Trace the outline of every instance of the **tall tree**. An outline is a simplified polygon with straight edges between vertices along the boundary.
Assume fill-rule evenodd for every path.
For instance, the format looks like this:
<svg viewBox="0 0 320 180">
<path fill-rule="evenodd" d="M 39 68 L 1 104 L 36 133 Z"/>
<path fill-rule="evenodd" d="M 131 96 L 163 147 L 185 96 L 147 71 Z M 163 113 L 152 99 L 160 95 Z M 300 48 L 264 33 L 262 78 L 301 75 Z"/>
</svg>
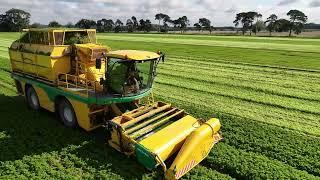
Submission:
<svg viewBox="0 0 320 180">
<path fill-rule="evenodd" d="M 5 14 L 1 15 L 0 18 L 0 23 L 1 29 L 4 31 L 15 31 L 15 32 L 19 31 L 24 28 L 26 28 L 29 26 L 30 20 L 30 13 L 27 12 L 19 9 L 14 9 L 14 8 L 5 12 Z"/>
<path fill-rule="evenodd" d="M 159 31 L 158 29 L 159 33 L 161 29 L 161 24 L 160 24 L 163 19 L 165 18 L 165 14 L 161 13 L 159 13 L 155 15 L 155 20 L 158 20 L 159 21 L 158 26 L 159 24 Z"/>
<path fill-rule="evenodd" d="M 49 21 L 48 27 L 60 27 L 63 26 L 56 21 L 51 21 L 50 23 Z"/>
<path fill-rule="evenodd" d="M 212 30 L 211 21 L 209 19 L 205 18 L 200 18 L 199 20 L 199 24 L 203 30 L 204 29 L 205 29 L 209 31 L 211 35 Z"/>
<path fill-rule="evenodd" d="M 179 28 L 182 34 L 185 30 L 186 31 L 187 26 L 189 25 L 189 21 L 187 17 L 185 16 L 181 16 L 183 17 L 179 17 L 178 19 L 172 21 L 174 25 L 174 26 Z"/>
<path fill-rule="evenodd" d="M 42 25 L 39 23 L 34 23 L 29 26 L 32 28 L 40 28 Z"/>
<path fill-rule="evenodd" d="M 139 28 L 137 28 L 141 31 L 144 31 L 145 33 L 146 23 L 144 19 L 140 19 L 139 24 L 140 22 Z"/>
<path fill-rule="evenodd" d="M 152 24 L 150 20 L 148 18 L 145 22 L 145 30 L 146 32 L 150 32 L 152 29 Z"/>
<path fill-rule="evenodd" d="M 265 22 L 265 24 L 267 24 L 266 28 L 269 32 L 271 37 L 273 31 L 275 31 L 276 26 L 276 22 L 278 18 L 278 16 L 274 14 L 271 14 L 267 19 Z"/>
<path fill-rule="evenodd" d="M 202 28 L 200 24 L 199 23 L 195 23 L 194 26 L 196 29 L 196 30 L 201 31 Z"/>
<path fill-rule="evenodd" d="M 265 29 L 266 27 L 264 22 L 260 20 L 259 20 L 253 25 L 252 30 L 252 31 L 256 34 L 261 31 Z"/>
<path fill-rule="evenodd" d="M 297 34 L 301 33 L 303 28 L 304 28 L 304 24 L 307 22 L 308 18 L 304 13 L 298 10 L 290 10 L 287 14 L 290 18 L 289 35 L 290 36 L 292 36 L 292 31 L 294 30 L 296 33 Z"/>
<path fill-rule="evenodd" d="M 94 28 L 96 26 L 96 22 L 92 20 L 86 19 L 82 19 L 78 21 L 75 25 L 76 27 L 86 29 Z"/>
<path fill-rule="evenodd" d="M 285 32 L 289 31 L 290 23 L 291 22 L 285 19 L 280 19 L 276 21 L 275 24 L 275 31 L 280 32 Z"/>
<path fill-rule="evenodd" d="M 115 26 L 115 24 L 112 19 L 109 19 L 105 21 L 105 30 L 108 32 L 112 31 L 114 26 Z"/>
<path fill-rule="evenodd" d="M 121 20 L 117 19 L 115 23 L 115 32 L 117 33 L 122 31 L 122 28 L 123 24 Z"/>
<path fill-rule="evenodd" d="M 70 28 L 74 28 L 74 25 L 70 22 L 68 22 L 65 26 L 65 27 Z"/>
<path fill-rule="evenodd" d="M 131 19 L 133 23 L 133 31 L 136 31 L 138 28 L 139 24 L 136 17 L 134 16 L 132 16 Z"/>
<path fill-rule="evenodd" d="M 131 19 L 127 19 L 126 24 L 128 33 L 129 32 L 133 32 L 134 30 L 134 24 L 132 20 Z"/>
<path fill-rule="evenodd" d="M 250 34 L 251 36 L 252 26 L 256 14 L 252 12 L 241 12 L 236 15 L 236 18 L 234 22 L 233 22 L 237 28 L 240 24 L 241 22 L 242 28 L 242 32 L 243 36 L 248 30 L 250 30 Z"/>
</svg>

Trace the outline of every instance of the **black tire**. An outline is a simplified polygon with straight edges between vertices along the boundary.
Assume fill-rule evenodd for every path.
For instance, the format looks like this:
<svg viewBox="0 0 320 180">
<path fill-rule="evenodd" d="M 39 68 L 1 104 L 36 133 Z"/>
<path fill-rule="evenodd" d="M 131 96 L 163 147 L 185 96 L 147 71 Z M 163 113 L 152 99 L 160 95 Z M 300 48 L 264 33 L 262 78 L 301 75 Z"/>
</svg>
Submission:
<svg viewBox="0 0 320 180">
<path fill-rule="evenodd" d="M 36 92 L 32 86 L 28 87 L 27 86 L 26 93 L 26 100 L 29 108 L 33 110 L 38 111 L 40 110 L 40 105 L 38 96 Z"/>
<path fill-rule="evenodd" d="M 66 127 L 71 128 L 76 128 L 78 125 L 76 116 L 73 108 L 70 102 L 66 99 L 61 99 L 58 103 L 58 113 L 61 120 Z"/>
</svg>

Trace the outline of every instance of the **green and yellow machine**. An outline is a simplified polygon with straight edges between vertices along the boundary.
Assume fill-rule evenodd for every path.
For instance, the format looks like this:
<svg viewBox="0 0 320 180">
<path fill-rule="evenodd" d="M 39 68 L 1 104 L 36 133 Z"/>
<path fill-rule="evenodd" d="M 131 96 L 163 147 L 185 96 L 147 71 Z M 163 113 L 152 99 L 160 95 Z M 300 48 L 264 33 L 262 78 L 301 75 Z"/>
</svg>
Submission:
<svg viewBox="0 0 320 180">
<path fill-rule="evenodd" d="M 127 155 L 134 155 L 143 166 L 151 170 L 160 165 L 164 171 L 166 179 L 178 179 L 188 172 L 205 158 L 213 147 L 221 138 L 218 132 L 221 126 L 219 120 L 214 118 L 207 121 L 196 119 L 183 110 L 163 102 L 155 102 L 151 92 L 156 73 L 157 65 L 165 59 L 164 54 L 144 51 L 128 50 L 111 51 L 109 47 L 97 44 L 96 39 L 96 31 L 92 29 L 25 29 L 20 38 L 11 45 L 9 52 L 12 68 L 12 77 L 15 82 L 18 93 L 24 96 L 29 107 L 33 110 L 45 109 L 57 113 L 64 125 L 71 128 L 80 127 L 87 131 L 93 130 L 99 127 L 104 127 L 111 131 L 111 137 L 107 140 L 110 146 Z"/>
</svg>

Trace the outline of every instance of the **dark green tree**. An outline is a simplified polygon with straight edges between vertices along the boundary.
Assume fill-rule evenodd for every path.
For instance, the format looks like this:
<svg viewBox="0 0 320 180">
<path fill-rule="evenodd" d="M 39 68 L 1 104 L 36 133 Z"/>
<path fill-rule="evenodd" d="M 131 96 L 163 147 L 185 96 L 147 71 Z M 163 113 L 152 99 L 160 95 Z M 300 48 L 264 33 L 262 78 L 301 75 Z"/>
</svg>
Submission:
<svg viewBox="0 0 320 180">
<path fill-rule="evenodd" d="M 275 31 L 278 32 L 288 32 L 289 30 L 290 25 L 290 21 L 289 21 L 285 19 L 280 19 L 276 21 L 275 24 Z"/>
<path fill-rule="evenodd" d="M 185 32 L 188 25 L 189 25 L 189 21 L 187 17 L 185 16 L 181 16 L 183 17 L 179 17 L 178 19 L 172 21 L 172 22 L 174 25 L 174 27 L 176 27 L 180 29 L 181 33 Z"/>
<path fill-rule="evenodd" d="M 145 30 L 146 32 L 150 32 L 152 29 L 152 24 L 150 20 L 148 18 L 145 22 Z"/>
<path fill-rule="evenodd" d="M 302 31 L 304 27 L 304 24 L 307 22 L 308 18 L 304 13 L 298 10 L 290 10 L 287 14 L 290 18 L 289 35 L 290 36 L 292 36 L 292 31 L 295 31 L 296 34 L 300 34 Z"/>
<path fill-rule="evenodd" d="M 96 22 L 92 20 L 86 19 L 82 19 L 76 23 L 75 26 L 79 28 L 88 29 L 97 27 L 96 26 Z"/>
<path fill-rule="evenodd" d="M 161 22 L 165 17 L 166 15 L 162 13 L 159 13 L 155 15 L 155 20 L 158 20 L 159 22 L 158 24 L 159 28 L 158 30 L 160 33 L 161 29 Z"/>
<path fill-rule="evenodd" d="M 200 24 L 199 23 L 195 23 L 194 26 L 196 29 L 196 30 L 201 31 L 202 28 Z"/>
<path fill-rule="evenodd" d="M 251 36 L 252 27 L 255 17 L 256 17 L 256 13 L 252 12 L 241 12 L 236 15 L 236 18 L 234 22 L 233 22 L 237 28 L 241 23 L 242 27 L 242 34 L 245 35 L 245 33 L 249 30 L 250 30 L 250 34 Z"/>
<path fill-rule="evenodd" d="M 266 28 L 269 32 L 271 37 L 273 31 L 277 30 L 276 29 L 276 22 L 278 18 L 278 16 L 274 14 L 273 14 L 269 16 L 265 22 L 265 24 L 267 24 Z"/>
<path fill-rule="evenodd" d="M 30 13 L 27 12 L 19 9 L 14 9 L 14 8 L 5 12 L 5 14 L 1 15 L 0 18 L 0 30 L 5 31 L 11 31 L 16 32 L 28 27 L 30 22 Z"/>
<path fill-rule="evenodd" d="M 145 31 L 146 27 L 146 23 L 144 19 L 140 19 L 139 24 L 139 28 L 138 26 L 139 31 Z"/>
<path fill-rule="evenodd" d="M 115 28 L 114 29 L 115 33 L 118 33 L 122 31 L 123 23 L 121 20 L 117 19 L 115 23 Z"/>
<path fill-rule="evenodd" d="M 65 27 L 70 28 L 74 28 L 75 26 L 70 22 L 68 22 L 65 26 Z"/>
<path fill-rule="evenodd" d="M 131 19 L 133 23 L 133 31 L 136 31 L 138 28 L 139 24 L 136 17 L 134 16 L 132 16 Z"/>
<path fill-rule="evenodd" d="M 56 21 L 51 21 L 50 23 L 49 21 L 48 27 L 60 27 L 63 26 Z"/>
<path fill-rule="evenodd" d="M 41 28 L 43 26 L 39 23 L 34 23 L 30 25 L 30 28 Z"/>
<path fill-rule="evenodd" d="M 205 18 L 200 18 L 199 21 L 199 25 L 201 26 L 202 30 L 208 30 L 210 33 L 211 35 L 212 30 L 211 21 L 209 19 Z"/>
<path fill-rule="evenodd" d="M 134 24 L 132 20 L 131 19 L 127 19 L 126 23 L 127 31 L 130 32 L 130 33 L 134 31 Z"/>
</svg>

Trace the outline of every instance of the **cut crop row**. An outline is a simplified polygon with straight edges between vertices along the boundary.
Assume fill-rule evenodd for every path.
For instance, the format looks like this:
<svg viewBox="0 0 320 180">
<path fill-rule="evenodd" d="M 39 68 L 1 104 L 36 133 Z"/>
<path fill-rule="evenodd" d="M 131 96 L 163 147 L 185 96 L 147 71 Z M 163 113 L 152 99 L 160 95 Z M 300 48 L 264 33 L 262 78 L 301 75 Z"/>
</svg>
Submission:
<svg viewBox="0 0 320 180">
<path fill-rule="evenodd" d="M 264 156 L 249 152 L 237 149 L 224 143 L 219 143 L 214 147 L 209 155 L 204 162 L 208 167 L 216 169 L 219 171 L 227 173 L 231 175 L 240 179 L 317 179 L 314 175 L 309 174 L 305 171 L 298 170 L 290 166 L 279 161 L 270 159 Z"/>
<path fill-rule="evenodd" d="M 161 66 L 160 65 L 160 69 L 164 69 L 174 71 L 182 72 L 190 74 L 194 74 L 212 77 L 213 78 L 229 78 L 236 81 L 255 82 L 260 83 L 264 83 L 275 86 L 290 88 L 295 88 L 306 91 L 319 92 L 320 92 L 320 87 L 319 83 L 310 82 L 310 83 L 303 81 L 308 78 L 307 77 L 302 79 L 297 78 L 297 79 L 292 78 L 291 80 L 271 79 L 273 78 L 263 77 L 259 77 L 259 75 L 248 75 L 236 73 L 237 72 L 236 70 L 227 72 L 226 73 L 223 69 L 219 70 L 220 69 L 214 70 L 209 69 L 203 70 L 205 69 L 197 68 L 195 70 L 194 66 L 188 66 L 190 67 L 175 65 L 165 64 Z"/>
<path fill-rule="evenodd" d="M 292 110 L 304 112 L 318 114 L 320 115 L 320 103 L 317 102 L 286 97 L 250 90 L 239 88 L 221 85 L 217 84 L 213 86 L 208 83 L 204 83 L 185 78 L 182 77 L 178 79 L 174 77 L 168 76 L 163 74 L 157 78 L 156 82 L 163 84 L 165 84 L 183 88 L 187 89 L 191 89 L 215 95 L 223 96 L 243 100 L 250 102 L 263 104 L 265 105 L 278 107 L 287 109 Z"/>
<path fill-rule="evenodd" d="M 196 74 L 189 70 L 188 71 L 178 70 L 172 71 L 172 70 L 161 67 L 159 70 L 159 74 L 165 74 L 171 76 L 180 77 L 184 77 L 195 80 L 207 83 L 211 83 L 213 85 L 217 84 L 224 85 L 232 87 L 236 87 L 255 90 L 256 91 L 274 94 L 282 96 L 293 97 L 311 100 L 316 100 L 320 101 L 320 96 L 317 95 L 320 93 L 311 91 L 298 89 L 299 88 L 294 88 L 278 86 L 266 83 L 252 81 L 243 79 L 241 80 L 236 80 L 231 77 L 219 77 L 202 73 L 201 72 Z"/>
<path fill-rule="evenodd" d="M 229 113 L 237 116 L 249 118 L 258 121 L 279 126 L 284 127 L 309 134 L 320 136 L 320 130 L 317 124 L 317 120 L 319 120 L 319 116 L 315 115 L 292 111 L 285 109 L 274 107 L 267 106 L 259 104 L 254 104 L 254 103 L 221 96 L 213 95 L 193 90 L 185 89 L 173 86 L 163 85 L 157 84 L 154 92 L 159 95 L 166 96 L 171 102 L 171 99 L 183 100 L 187 100 L 190 105 L 196 106 L 203 105 L 214 112 Z"/>
</svg>

